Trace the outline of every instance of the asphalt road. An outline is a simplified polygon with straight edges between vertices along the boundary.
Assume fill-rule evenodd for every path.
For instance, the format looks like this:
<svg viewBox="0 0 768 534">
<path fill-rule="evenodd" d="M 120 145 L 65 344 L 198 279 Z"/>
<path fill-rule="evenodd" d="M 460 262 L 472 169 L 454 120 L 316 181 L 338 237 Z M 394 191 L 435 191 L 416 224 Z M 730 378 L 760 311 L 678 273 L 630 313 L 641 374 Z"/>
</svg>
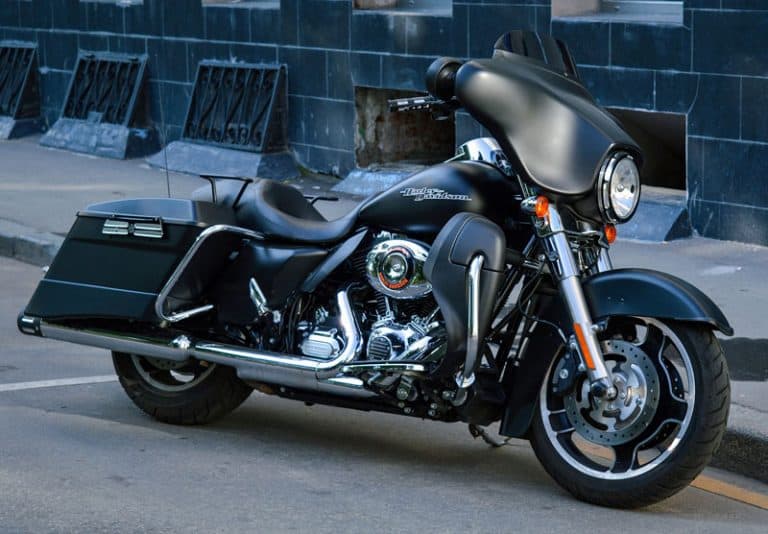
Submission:
<svg viewBox="0 0 768 534">
<path fill-rule="evenodd" d="M 40 274 L 39 268 L 0 258 L 0 532 L 176 532 L 180 531 L 323 532 L 510 532 L 514 531 L 593 532 L 765 532 L 768 511 L 692 487 L 663 503 L 635 513 L 602 509 L 575 501 L 549 479 L 524 441 L 495 451 L 472 439 L 464 426 L 300 404 L 255 394 L 228 418 L 207 427 L 174 427 L 152 421 L 133 406 L 116 382 L 10 390 L 8 384 L 112 374 L 111 361 L 106 352 L 27 337 L 16 332 L 15 316 L 28 299 Z M 766 487 L 733 477 L 731 483 L 766 495 Z"/>
</svg>

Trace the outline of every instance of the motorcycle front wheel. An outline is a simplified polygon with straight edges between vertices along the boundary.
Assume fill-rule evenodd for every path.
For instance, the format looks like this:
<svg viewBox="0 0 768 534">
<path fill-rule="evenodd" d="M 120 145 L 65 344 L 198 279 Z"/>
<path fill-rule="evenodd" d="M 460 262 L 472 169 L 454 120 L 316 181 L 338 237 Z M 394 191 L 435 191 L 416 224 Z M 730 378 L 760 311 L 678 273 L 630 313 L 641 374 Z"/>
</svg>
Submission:
<svg viewBox="0 0 768 534">
<path fill-rule="evenodd" d="M 554 480 L 580 500 L 603 506 L 619 508 L 635 508 L 649 505 L 667 498 L 685 488 L 707 465 L 719 446 L 727 424 L 730 396 L 728 371 L 722 348 L 710 329 L 702 325 L 668 322 L 647 318 L 614 318 L 601 338 L 606 365 L 611 369 L 618 396 L 610 401 L 592 397 L 585 373 L 579 374 L 571 388 L 563 393 L 556 386 L 561 378 L 568 375 L 565 349 L 554 360 L 541 389 L 532 429 L 531 442 L 538 459 Z"/>
<path fill-rule="evenodd" d="M 234 369 L 210 363 L 193 360 L 186 362 L 175 362 L 131 354 L 112 352 L 114 367 L 123 388 L 136 406 L 149 415 L 162 422 L 180 425 L 191 425 L 207 423 L 227 414 L 244 402 L 253 389 L 238 378 Z"/>
</svg>

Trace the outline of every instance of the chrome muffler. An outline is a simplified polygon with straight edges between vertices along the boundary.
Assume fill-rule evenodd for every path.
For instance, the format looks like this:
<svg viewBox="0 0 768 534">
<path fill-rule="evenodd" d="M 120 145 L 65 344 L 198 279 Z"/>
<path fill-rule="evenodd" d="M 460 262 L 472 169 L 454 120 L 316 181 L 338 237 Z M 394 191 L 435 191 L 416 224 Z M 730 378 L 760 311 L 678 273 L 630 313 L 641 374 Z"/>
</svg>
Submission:
<svg viewBox="0 0 768 534">
<path fill-rule="evenodd" d="M 235 368 L 239 377 L 246 382 L 266 383 L 306 390 L 355 397 L 372 397 L 376 394 L 364 388 L 364 383 L 359 379 L 341 375 L 341 369 L 355 360 L 362 352 L 363 340 L 355 319 L 347 292 L 343 290 L 337 293 L 341 332 L 346 342 L 344 347 L 336 357 L 326 360 L 262 351 L 225 344 L 206 341 L 194 341 L 184 334 L 171 340 L 164 340 L 123 333 L 73 328 L 47 322 L 41 319 L 22 315 L 17 322 L 22 333 L 120 352 L 176 361 L 186 361 L 190 357 Z"/>
</svg>

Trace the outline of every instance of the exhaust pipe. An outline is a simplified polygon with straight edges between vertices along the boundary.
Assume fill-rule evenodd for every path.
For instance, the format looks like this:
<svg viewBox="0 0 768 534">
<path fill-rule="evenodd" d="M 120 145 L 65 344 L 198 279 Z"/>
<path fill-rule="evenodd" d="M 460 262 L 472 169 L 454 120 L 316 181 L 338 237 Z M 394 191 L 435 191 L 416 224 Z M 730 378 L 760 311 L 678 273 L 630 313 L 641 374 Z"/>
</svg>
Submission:
<svg viewBox="0 0 768 534">
<path fill-rule="evenodd" d="M 362 381 L 355 378 L 337 376 L 343 367 L 357 358 L 362 351 L 363 341 L 352 310 L 347 290 L 337 292 L 337 302 L 340 313 L 340 327 L 346 343 L 342 351 L 332 360 L 319 360 L 301 356 L 294 356 L 205 341 L 195 342 L 184 334 L 172 340 L 162 340 L 130 334 L 71 328 L 46 322 L 38 318 L 21 315 L 18 320 L 19 329 L 23 333 L 126 353 L 176 361 L 185 361 L 191 357 L 236 368 L 239 377 L 247 382 L 265 382 L 294 388 L 355 397 L 372 397 L 376 394 L 366 389 Z"/>
</svg>

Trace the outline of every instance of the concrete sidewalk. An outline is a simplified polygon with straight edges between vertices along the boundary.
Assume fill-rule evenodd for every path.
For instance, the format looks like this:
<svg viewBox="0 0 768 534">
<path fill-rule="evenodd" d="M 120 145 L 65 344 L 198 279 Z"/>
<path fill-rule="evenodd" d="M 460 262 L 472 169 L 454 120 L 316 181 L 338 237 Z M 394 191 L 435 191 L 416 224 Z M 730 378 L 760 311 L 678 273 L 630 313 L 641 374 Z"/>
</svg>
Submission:
<svg viewBox="0 0 768 534">
<path fill-rule="evenodd" d="M 768 386 L 768 334 L 765 329 L 768 306 L 768 248 L 697 238 L 660 244 L 622 241 L 619 227 L 619 240 L 612 251 L 616 267 L 643 267 L 667 272 L 687 280 L 703 290 L 722 308 L 736 330 L 736 337 L 723 340 L 733 382 L 731 415 L 728 435 L 714 464 L 768 482 Z M 164 197 L 169 193 L 165 173 L 151 168 L 141 160 L 116 161 L 39 147 L 36 137 L 0 143 L 0 254 L 38 265 L 48 265 L 79 210 L 94 202 L 135 197 Z M 172 196 L 185 198 L 206 183 L 196 177 L 170 173 L 168 179 Z M 360 198 L 345 196 L 338 202 L 318 202 L 317 207 L 331 219 L 346 213 Z M 293 182 L 308 194 L 320 193 L 338 182 L 322 177 L 304 177 Z"/>
</svg>

